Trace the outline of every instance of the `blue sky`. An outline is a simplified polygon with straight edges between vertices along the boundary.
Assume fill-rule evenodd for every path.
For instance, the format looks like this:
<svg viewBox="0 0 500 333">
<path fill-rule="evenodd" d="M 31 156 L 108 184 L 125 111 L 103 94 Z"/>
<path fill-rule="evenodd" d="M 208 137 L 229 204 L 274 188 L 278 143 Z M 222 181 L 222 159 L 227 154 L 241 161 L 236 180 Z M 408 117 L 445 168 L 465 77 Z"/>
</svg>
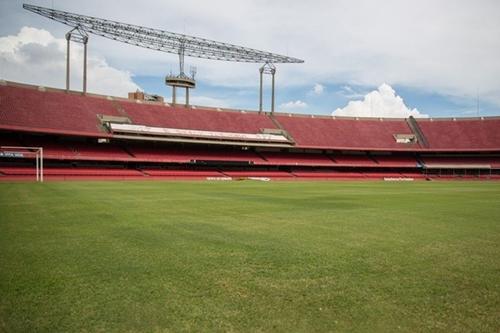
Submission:
<svg viewBox="0 0 500 333">
<path fill-rule="evenodd" d="M 350 100 L 360 100 L 369 92 L 377 89 L 377 86 L 361 86 L 341 84 L 323 84 L 324 90 L 319 96 L 313 92 L 314 84 L 287 88 L 277 87 L 276 105 L 280 106 L 290 101 L 301 101 L 307 104 L 307 107 L 290 109 L 282 109 L 283 112 L 329 115 L 336 109 L 344 107 Z M 408 107 L 415 108 L 434 117 L 461 117 L 500 116 L 500 106 L 477 98 L 460 98 L 423 91 L 409 87 L 395 85 L 392 86 L 403 99 Z M 196 89 L 191 95 L 211 96 L 215 101 L 227 101 L 232 108 L 254 110 L 258 109 L 258 87 L 246 88 L 235 88 L 212 85 L 199 81 Z M 170 89 L 163 84 L 163 77 L 155 76 L 137 76 L 133 79 L 145 90 L 151 93 L 164 96 L 168 102 L 171 98 Z M 270 108 L 270 87 L 265 85 L 264 106 L 265 110 Z M 346 91 L 346 86 L 350 87 L 354 92 Z M 254 80 L 258 80 L 257 72 Z"/>
<path fill-rule="evenodd" d="M 472 2 L 456 0 L 429 1 L 389 0 L 383 2 L 362 0 L 348 1 L 319 0 L 306 3 L 278 0 L 271 3 L 261 0 L 238 2 L 225 0 L 201 1 L 190 0 L 178 1 L 144 0 L 138 8 L 136 2 L 125 0 L 118 3 L 97 1 L 31 0 L 32 4 L 194 35 L 297 57 L 305 60 L 304 64 L 278 65 L 276 105 L 279 111 L 319 114 L 393 116 L 415 114 L 441 117 L 500 116 L 500 21 L 497 16 L 500 11 L 500 2 L 485 0 Z M 69 29 L 63 25 L 23 10 L 21 0 L 0 0 L 0 78 L 43 85 L 62 87 L 64 83 L 64 33 Z M 89 90 L 99 93 L 124 96 L 129 90 L 140 89 L 170 98 L 170 91 L 163 83 L 164 76 L 177 68 L 177 56 L 138 48 L 91 36 L 89 47 Z M 194 104 L 254 110 L 258 108 L 258 64 L 227 63 L 188 58 L 185 63 L 197 66 L 197 87 L 191 95 Z M 72 62 L 73 69 L 72 87 L 80 88 L 81 49 L 75 44 Z M 266 77 L 265 109 L 270 107 L 270 77 Z"/>
</svg>

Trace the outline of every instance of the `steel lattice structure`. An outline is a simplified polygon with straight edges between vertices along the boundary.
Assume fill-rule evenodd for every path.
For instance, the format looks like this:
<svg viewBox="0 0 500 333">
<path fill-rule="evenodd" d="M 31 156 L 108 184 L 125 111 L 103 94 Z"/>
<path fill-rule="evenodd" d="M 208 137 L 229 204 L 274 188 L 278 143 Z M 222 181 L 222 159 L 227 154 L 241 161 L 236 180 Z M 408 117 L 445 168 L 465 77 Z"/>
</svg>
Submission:
<svg viewBox="0 0 500 333">
<path fill-rule="evenodd" d="M 257 63 L 303 63 L 304 61 L 296 58 L 221 42 L 150 28 L 67 12 L 27 4 L 23 4 L 23 8 L 40 15 L 80 30 L 114 40 L 154 50 L 188 56 L 215 60 Z"/>
<path fill-rule="evenodd" d="M 66 35 L 67 44 L 66 69 L 66 91 L 70 86 L 70 41 L 76 41 L 84 44 L 83 92 L 86 92 L 86 61 L 88 33 L 93 34 L 117 41 L 141 47 L 164 52 L 177 54 L 179 58 L 179 75 L 166 75 L 165 84 L 172 87 L 172 103 L 176 105 L 176 88 L 186 88 L 186 106 L 189 106 L 189 89 L 195 88 L 196 83 L 194 77 L 196 70 L 192 70 L 191 76 L 184 74 L 184 57 L 187 56 L 215 60 L 264 64 L 260 69 L 259 112 L 262 111 L 263 87 L 263 74 L 272 74 L 272 97 L 271 112 L 274 112 L 275 88 L 275 78 L 276 69 L 273 63 L 303 63 L 303 60 L 273 53 L 235 45 L 177 33 L 88 16 L 26 4 L 22 4 L 24 9 L 64 24 L 72 28 Z"/>
</svg>

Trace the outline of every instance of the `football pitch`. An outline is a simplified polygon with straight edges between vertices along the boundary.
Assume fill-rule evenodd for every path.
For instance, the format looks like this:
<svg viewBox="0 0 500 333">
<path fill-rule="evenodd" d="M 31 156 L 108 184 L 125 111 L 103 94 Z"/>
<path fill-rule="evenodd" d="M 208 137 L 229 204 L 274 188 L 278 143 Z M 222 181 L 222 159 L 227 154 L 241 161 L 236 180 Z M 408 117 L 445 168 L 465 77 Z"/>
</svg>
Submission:
<svg viewBox="0 0 500 333">
<path fill-rule="evenodd" d="M 375 332 L 500 332 L 500 182 L 426 182 L 404 183 L 364 182 L 151 182 L 90 182 L 0 183 L 0 332 L 177 332 L 182 331 L 287 332 L 364 331 Z"/>
</svg>

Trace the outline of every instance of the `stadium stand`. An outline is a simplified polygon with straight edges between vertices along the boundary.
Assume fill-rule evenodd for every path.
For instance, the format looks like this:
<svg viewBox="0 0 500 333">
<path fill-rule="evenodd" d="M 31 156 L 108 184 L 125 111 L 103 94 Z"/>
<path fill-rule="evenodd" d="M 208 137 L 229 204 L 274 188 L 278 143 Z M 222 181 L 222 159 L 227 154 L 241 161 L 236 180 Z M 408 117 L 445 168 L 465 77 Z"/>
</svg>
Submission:
<svg viewBox="0 0 500 333">
<path fill-rule="evenodd" d="M 360 172 L 335 171 L 329 170 L 331 171 L 293 171 L 293 175 L 296 177 L 303 178 L 326 179 L 365 179 L 364 175 Z"/>
<path fill-rule="evenodd" d="M 409 172 L 403 171 L 405 172 L 401 172 L 401 174 L 402 176 L 408 178 L 421 179 L 425 179 L 428 177 L 420 172 Z"/>
<path fill-rule="evenodd" d="M 336 154 L 331 156 L 337 166 L 360 167 L 365 167 L 376 166 L 376 162 L 367 155 L 364 154 L 360 155 L 358 155 Z"/>
<path fill-rule="evenodd" d="M 10 86 L 0 86 L 0 128 L 27 132 L 50 133 L 91 136 L 108 136 L 97 120 L 97 114 L 120 116 L 120 114 L 110 101 L 102 97 L 86 97 L 76 93 L 67 93 L 57 90 L 40 90 L 26 87 Z"/>
<path fill-rule="evenodd" d="M 370 179 L 381 179 L 390 178 L 394 179 L 403 178 L 408 178 L 401 173 L 397 172 L 364 172 L 363 175 L 365 178 Z"/>
<path fill-rule="evenodd" d="M 97 168 L 56 168 L 48 168 L 44 171 L 46 175 L 62 175 L 67 176 L 74 175 L 78 175 L 85 176 L 83 175 L 96 176 L 139 176 L 143 175 L 137 170 L 125 169 Z M 0 169 L 4 174 L 21 175 L 29 175 L 34 174 L 34 168 L 18 167 L 2 167 Z"/>
<path fill-rule="evenodd" d="M 72 149 L 77 157 L 78 159 L 95 160 L 124 161 L 129 161 L 133 157 L 124 150 L 118 146 L 114 145 L 102 144 L 98 144 L 83 142 L 74 142 L 69 145 L 70 149 Z"/>
<path fill-rule="evenodd" d="M 426 119 L 418 120 L 421 129 L 429 142 L 429 148 L 435 151 L 443 150 L 460 151 L 477 151 L 482 150 L 487 151 L 494 150 L 498 150 L 500 141 L 500 119 L 496 118 L 489 119 L 487 118 L 477 118 L 475 119 L 454 120 L 436 119 Z"/>
<path fill-rule="evenodd" d="M 202 170 L 174 170 L 152 169 L 146 169 L 142 170 L 148 176 L 159 178 L 182 179 L 193 179 L 214 178 L 221 178 L 226 176 L 218 171 Z"/>
<path fill-rule="evenodd" d="M 415 158 L 411 156 L 397 155 L 372 155 L 371 156 L 378 165 L 382 167 L 405 168 L 413 168 L 417 167 L 418 162 Z"/>
<path fill-rule="evenodd" d="M 425 167 L 460 168 L 492 168 L 496 169 L 500 168 L 500 156 L 483 157 L 477 156 L 460 157 L 452 156 L 424 156 L 420 157 L 424 163 Z"/>
<path fill-rule="evenodd" d="M 114 161 L 130 161 L 133 157 L 121 148 L 115 145 L 99 144 L 91 142 L 85 141 L 80 142 L 72 140 L 58 140 L 52 137 L 28 137 L 23 140 L 23 145 L 28 146 L 42 146 L 44 149 L 45 158 L 64 160 L 91 160 Z"/>
<path fill-rule="evenodd" d="M 46 179 L 61 180 L 72 179 L 76 180 L 83 179 L 104 179 L 108 180 L 113 179 L 118 179 L 122 180 L 129 179 L 143 179 L 144 177 L 143 173 L 137 170 L 120 168 L 109 168 L 103 167 L 97 168 L 93 168 L 49 167 L 44 170 L 44 176 Z M 0 167 L 0 173 L 10 180 L 23 179 L 32 179 L 35 175 L 35 169 L 32 167 L 26 167 Z"/>
<path fill-rule="evenodd" d="M 295 176 L 291 173 L 283 171 L 268 171 L 260 170 L 262 171 L 256 170 L 243 170 L 241 171 L 223 171 L 223 174 L 229 177 L 236 178 L 249 178 L 247 177 L 256 178 L 272 178 L 276 179 L 285 178 L 291 178 Z"/>
<path fill-rule="evenodd" d="M 275 117 L 300 146 L 306 148 L 333 149 L 364 149 L 377 150 L 381 149 L 400 150 L 410 150 L 417 146 L 414 144 L 398 144 L 393 135 L 400 134 L 413 134 L 404 120 L 392 120 L 388 119 L 382 120 L 365 120 L 313 117 L 292 115 L 288 116 L 284 115 L 279 115 Z"/>
<path fill-rule="evenodd" d="M 45 173 L 48 179 L 231 179 L 250 178 L 295 179 L 500 179 L 500 118 L 446 119 L 392 119 L 342 118 L 214 109 L 198 107 L 171 106 L 161 102 L 136 101 L 122 98 L 92 95 L 8 82 L 0 86 L 0 146 L 44 147 Z M 23 153 L 15 157 L 0 148 L 0 179 L 27 179 L 34 176 L 34 154 L 28 149 L 18 150 Z"/>
<path fill-rule="evenodd" d="M 256 161 L 256 164 L 283 165 L 308 166 L 333 166 L 334 163 L 327 155 L 319 153 L 299 153 L 277 152 L 261 152 L 260 154 L 265 160 L 265 162 Z"/>
<path fill-rule="evenodd" d="M 134 124 L 139 124 L 149 126 L 171 128 L 240 133 L 247 133 L 251 134 L 260 133 L 261 129 L 276 129 L 276 127 L 269 117 L 252 112 L 239 112 L 215 111 L 198 108 L 194 110 L 181 107 L 176 108 L 162 105 L 140 104 L 127 101 L 118 101 L 125 115 L 129 117 Z"/>
<path fill-rule="evenodd" d="M 225 150 L 218 148 L 205 149 L 184 147 L 169 148 L 160 146 L 154 147 L 134 144 L 130 146 L 128 149 L 138 161 L 163 162 L 186 163 L 194 161 L 216 161 L 235 162 L 258 163 L 263 161 L 259 156 L 251 151 L 235 150 Z"/>
<path fill-rule="evenodd" d="M 46 137 L 39 137 L 26 137 L 22 139 L 22 145 L 32 147 L 43 147 L 44 149 L 45 157 L 47 158 L 63 160 L 69 160 L 76 159 L 77 157 L 74 151 L 64 144 L 58 142 L 54 138 Z"/>
</svg>

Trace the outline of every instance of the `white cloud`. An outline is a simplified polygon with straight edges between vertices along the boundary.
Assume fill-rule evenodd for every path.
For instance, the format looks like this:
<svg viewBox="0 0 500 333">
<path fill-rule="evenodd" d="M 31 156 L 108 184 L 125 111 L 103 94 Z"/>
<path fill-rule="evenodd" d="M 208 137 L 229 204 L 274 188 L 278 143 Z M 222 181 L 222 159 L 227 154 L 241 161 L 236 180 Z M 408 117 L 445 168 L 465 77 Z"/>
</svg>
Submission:
<svg viewBox="0 0 500 333">
<path fill-rule="evenodd" d="M 336 92 L 346 98 L 351 99 L 355 99 L 362 98 L 364 97 L 366 93 L 362 93 L 354 89 L 350 86 L 349 85 L 345 85 L 341 87 L 340 91 Z"/>
<path fill-rule="evenodd" d="M 0 38 L 0 78 L 8 80 L 61 88 L 65 88 L 66 44 L 65 39 L 56 39 L 49 31 L 28 27 L 23 27 L 18 34 Z M 141 88 L 133 82 L 131 73 L 110 66 L 105 59 L 91 55 L 89 55 L 87 73 L 87 91 L 97 93 L 118 96 L 126 96 L 127 92 L 134 91 Z M 71 81 L 70 88 L 76 90 L 82 90 L 83 47 L 79 44 L 72 43 L 70 53 L 71 65 Z"/>
<path fill-rule="evenodd" d="M 321 95 L 325 91 L 325 87 L 322 84 L 316 83 L 313 88 L 312 91 L 313 94 L 317 95 Z"/>
<path fill-rule="evenodd" d="M 303 109 L 307 108 L 308 104 L 300 100 L 295 100 L 297 101 L 290 101 L 286 103 L 281 104 L 280 107 L 281 109 L 288 110 L 292 110 Z"/>
<path fill-rule="evenodd" d="M 99 0 L 86 0 L 84 6 L 79 1 L 55 1 L 54 6 L 58 9 L 208 38 L 297 57 L 305 60 L 305 64 L 278 64 L 276 79 L 277 89 L 285 89 L 289 86 L 311 87 L 317 81 L 328 87 L 332 85 L 374 86 L 383 82 L 452 97 L 476 99 L 477 92 L 482 100 L 500 105 L 500 38 L 498 38 L 500 1 L 492 0 L 465 1 L 447 0 L 389 0 L 383 1 L 361 0 L 315 0 L 313 6 L 303 1 L 276 0 L 271 2 L 262 0 L 242 1 L 221 0 L 205 1 L 200 0 L 180 1 L 148 0 L 148 11 L 136 11 L 136 1 L 122 0 L 120 10 L 112 2 Z M 127 69 L 139 75 L 164 76 L 171 68 L 177 70 L 177 56 L 130 46 L 91 35 L 90 54 L 102 54 L 113 66 Z M 198 65 L 198 80 L 212 85 L 236 87 L 258 87 L 258 64 L 247 64 L 220 62 L 186 57 L 186 65 Z M 0 35 L 5 35 L 13 29 L 30 24 L 50 30 L 56 36 L 63 37 L 67 27 L 23 10 L 20 1 L 0 1 Z M 41 82 L 49 80 L 39 76 Z"/>
<path fill-rule="evenodd" d="M 392 87 L 384 83 L 378 87 L 378 89 L 368 93 L 362 101 L 350 101 L 347 106 L 341 109 L 339 108 L 334 111 L 331 115 L 338 116 L 365 117 L 405 118 L 410 116 L 419 117 L 428 117 L 428 115 L 422 114 L 415 108 L 413 109 L 408 108 L 401 97 L 397 95 Z"/>
</svg>

